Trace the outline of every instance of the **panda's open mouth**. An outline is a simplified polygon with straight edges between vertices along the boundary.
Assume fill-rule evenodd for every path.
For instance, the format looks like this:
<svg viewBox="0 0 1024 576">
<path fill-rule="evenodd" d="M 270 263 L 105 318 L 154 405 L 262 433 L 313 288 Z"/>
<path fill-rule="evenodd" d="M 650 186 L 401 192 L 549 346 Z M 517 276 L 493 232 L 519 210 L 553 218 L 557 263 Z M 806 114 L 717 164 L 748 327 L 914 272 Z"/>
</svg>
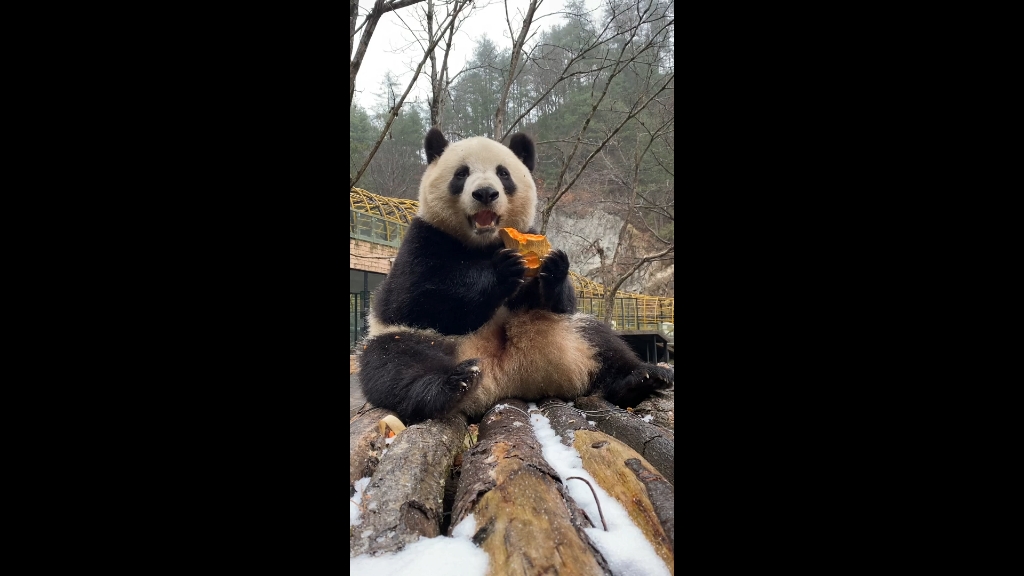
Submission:
<svg viewBox="0 0 1024 576">
<path fill-rule="evenodd" d="M 489 210 L 482 210 L 468 217 L 471 227 L 478 232 L 488 232 L 493 230 L 497 225 L 500 220 L 500 216 Z"/>
</svg>

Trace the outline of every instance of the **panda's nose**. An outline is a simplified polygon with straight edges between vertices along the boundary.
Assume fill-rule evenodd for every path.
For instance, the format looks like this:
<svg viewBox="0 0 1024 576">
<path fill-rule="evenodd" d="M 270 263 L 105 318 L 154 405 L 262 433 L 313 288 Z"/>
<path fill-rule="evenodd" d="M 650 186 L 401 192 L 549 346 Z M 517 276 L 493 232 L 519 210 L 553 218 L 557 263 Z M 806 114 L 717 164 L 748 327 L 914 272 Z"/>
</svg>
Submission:
<svg viewBox="0 0 1024 576">
<path fill-rule="evenodd" d="M 485 187 L 476 190 L 472 193 L 472 197 L 484 205 L 489 204 L 498 198 L 499 192 L 493 188 L 489 187 Z"/>
</svg>

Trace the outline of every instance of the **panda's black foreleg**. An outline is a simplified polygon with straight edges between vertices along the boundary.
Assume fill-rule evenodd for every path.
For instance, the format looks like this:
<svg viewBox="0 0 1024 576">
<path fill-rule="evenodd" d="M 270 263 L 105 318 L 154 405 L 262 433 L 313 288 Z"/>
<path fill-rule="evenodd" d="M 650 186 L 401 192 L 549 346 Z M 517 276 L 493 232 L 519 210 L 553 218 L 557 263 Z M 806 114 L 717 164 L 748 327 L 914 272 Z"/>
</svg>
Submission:
<svg viewBox="0 0 1024 576">
<path fill-rule="evenodd" d="M 506 303 L 507 307 L 512 311 L 537 309 L 550 311 L 559 314 L 570 314 L 576 312 L 577 302 L 574 289 L 568 277 L 569 264 L 567 255 L 562 250 L 554 250 L 543 259 L 540 270 L 536 278 L 532 278 L 522 285 Z"/>
<path fill-rule="evenodd" d="M 463 395 L 479 381 L 480 373 L 476 358 L 456 364 L 454 344 L 448 339 L 417 333 L 401 332 L 383 334 L 367 340 L 359 361 L 360 365 L 359 380 L 366 399 L 373 405 L 394 411 L 404 423 L 410 424 L 447 415 Z"/>
<path fill-rule="evenodd" d="M 582 335 L 595 348 L 599 369 L 593 381 L 593 388 L 607 400 L 619 406 L 634 406 L 657 390 L 671 387 L 674 383 L 674 371 L 648 363 L 642 362 L 638 356 L 614 330 L 596 318 L 586 318 Z"/>
<path fill-rule="evenodd" d="M 553 250 L 544 257 L 538 277 L 540 284 L 539 288 L 544 308 L 553 312 L 561 314 L 570 314 L 576 312 L 577 302 L 574 289 L 568 276 L 569 268 L 569 260 L 565 252 L 561 250 Z"/>
</svg>

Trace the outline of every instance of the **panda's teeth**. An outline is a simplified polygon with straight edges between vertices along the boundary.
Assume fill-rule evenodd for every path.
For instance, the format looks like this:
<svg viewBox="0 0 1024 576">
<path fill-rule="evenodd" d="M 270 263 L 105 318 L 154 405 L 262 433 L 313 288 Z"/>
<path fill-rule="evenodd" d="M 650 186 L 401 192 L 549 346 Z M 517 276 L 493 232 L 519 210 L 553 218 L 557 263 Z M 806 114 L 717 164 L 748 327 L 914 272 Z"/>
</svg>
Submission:
<svg viewBox="0 0 1024 576">
<path fill-rule="evenodd" d="M 494 227 L 500 218 L 495 213 L 488 210 L 484 210 L 469 217 L 472 227 L 476 229 L 483 228 L 489 228 Z"/>
</svg>

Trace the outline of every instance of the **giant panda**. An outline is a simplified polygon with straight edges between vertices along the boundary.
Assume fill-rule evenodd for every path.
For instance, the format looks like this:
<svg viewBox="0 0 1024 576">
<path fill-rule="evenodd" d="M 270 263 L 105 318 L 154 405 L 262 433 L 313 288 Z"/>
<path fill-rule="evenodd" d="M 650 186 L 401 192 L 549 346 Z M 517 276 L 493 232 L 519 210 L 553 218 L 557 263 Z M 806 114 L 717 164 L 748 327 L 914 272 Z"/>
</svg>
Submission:
<svg viewBox="0 0 1024 576">
<path fill-rule="evenodd" d="M 526 280 L 524 261 L 516 251 L 506 249 L 497 232 L 501 227 L 532 232 L 538 197 L 532 174 L 536 162 L 534 142 L 522 132 L 512 136 L 508 146 L 480 136 L 449 143 L 439 129 L 433 127 L 424 138 L 427 166 L 419 187 L 419 210 L 411 222 L 389 274 L 375 292 L 369 317 L 369 331 L 359 358 L 362 393 L 371 404 L 391 410 L 408 424 L 461 412 L 473 421 L 504 397 L 536 400 L 551 396 L 569 400 L 596 391 L 618 405 L 633 405 L 657 389 L 672 386 L 674 371 L 643 362 L 612 329 L 590 315 L 576 313 L 576 294 L 568 276 L 569 262 L 565 252 L 555 249 L 543 259 L 539 275 Z"/>
</svg>

